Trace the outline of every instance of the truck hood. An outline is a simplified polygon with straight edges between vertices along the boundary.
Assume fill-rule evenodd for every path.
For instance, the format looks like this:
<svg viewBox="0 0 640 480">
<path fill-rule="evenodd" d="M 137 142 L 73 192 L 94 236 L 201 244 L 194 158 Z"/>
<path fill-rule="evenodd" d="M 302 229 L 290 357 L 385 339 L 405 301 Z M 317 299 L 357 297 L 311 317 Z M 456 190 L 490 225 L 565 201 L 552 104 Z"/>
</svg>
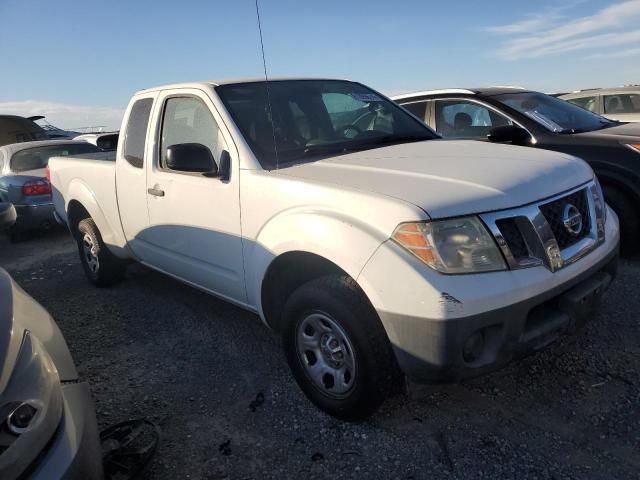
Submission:
<svg viewBox="0 0 640 480">
<path fill-rule="evenodd" d="M 592 169 L 582 160 L 563 154 L 534 148 L 492 144 L 476 141 L 456 141 L 432 140 L 422 142 L 394 145 L 377 149 L 347 154 L 278 170 L 277 174 L 371 192 L 403 200 L 421 208 L 433 219 L 480 213 L 516 207 L 543 199 L 573 188 L 592 179 Z"/>
</svg>

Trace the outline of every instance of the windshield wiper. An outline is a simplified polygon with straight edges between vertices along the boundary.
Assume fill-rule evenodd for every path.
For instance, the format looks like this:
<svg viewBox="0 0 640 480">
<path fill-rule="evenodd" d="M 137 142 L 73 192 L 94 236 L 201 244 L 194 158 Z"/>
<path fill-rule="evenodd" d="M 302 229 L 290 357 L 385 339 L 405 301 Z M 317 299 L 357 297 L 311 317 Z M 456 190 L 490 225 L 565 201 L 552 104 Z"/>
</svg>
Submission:
<svg viewBox="0 0 640 480">
<path fill-rule="evenodd" d="M 599 126 L 592 128 L 566 128 L 559 131 L 556 133 L 566 134 L 570 134 L 585 133 L 599 130 L 609 128 L 617 124 L 614 122 L 605 120 L 601 120 Z"/>
<path fill-rule="evenodd" d="M 319 144 L 317 145 L 310 145 L 305 147 L 303 151 L 305 155 L 323 154 L 338 153 L 345 153 L 349 151 L 349 147 L 343 144 Z"/>
</svg>

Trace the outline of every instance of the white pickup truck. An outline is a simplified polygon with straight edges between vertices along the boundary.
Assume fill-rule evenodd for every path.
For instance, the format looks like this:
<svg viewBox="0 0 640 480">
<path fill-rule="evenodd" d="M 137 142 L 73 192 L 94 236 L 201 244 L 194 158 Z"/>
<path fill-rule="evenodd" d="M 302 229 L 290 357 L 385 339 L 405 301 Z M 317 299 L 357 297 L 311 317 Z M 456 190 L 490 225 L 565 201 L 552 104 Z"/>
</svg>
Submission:
<svg viewBox="0 0 640 480">
<path fill-rule="evenodd" d="M 317 406 L 340 418 L 361 418 L 373 413 L 387 395 L 401 387 L 406 375 L 422 382 L 453 381 L 491 371 L 517 357 L 536 350 L 584 323 L 615 276 L 619 238 L 618 220 L 605 203 L 598 183 L 587 163 L 564 154 L 505 145 L 441 140 L 415 117 L 375 91 L 352 81 L 313 79 L 189 83 L 152 88 L 135 94 L 124 117 L 115 161 L 75 158 L 52 158 L 49 164 L 56 213 L 77 239 L 81 262 L 90 281 L 102 287 L 123 279 L 126 261 L 137 261 L 258 314 L 264 323 L 282 335 L 287 360 L 301 389 Z"/>
</svg>

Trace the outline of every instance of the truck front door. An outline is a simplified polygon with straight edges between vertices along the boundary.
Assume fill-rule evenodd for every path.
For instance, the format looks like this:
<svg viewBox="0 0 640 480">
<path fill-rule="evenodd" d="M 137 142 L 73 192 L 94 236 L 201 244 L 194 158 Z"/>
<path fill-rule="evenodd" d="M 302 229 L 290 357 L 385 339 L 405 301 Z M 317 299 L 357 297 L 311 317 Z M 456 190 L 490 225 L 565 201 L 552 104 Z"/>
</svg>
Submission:
<svg viewBox="0 0 640 480">
<path fill-rule="evenodd" d="M 241 241 L 239 191 L 237 154 L 229 134 L 221 129 L 222 122 L 213 104 L 204 91 L 194 89 L 175 91 L 163 91 L 158 99 L 160 107 L 156 114 L 156 138 L 153 159 L 149 166 L 147 178 L 147 201 L 149 216 L 149 227 L 144 233 L 145 247 L 144 261 L 150 265 L 228 299 L 242 303 L 246 301 Z M 169 167 L 167 160 L 167 147 L 183 144 L 199 144 L 208 148 L 218 166 L 223 155 L 230 155 L 231 172 L 229 180 L 208 176 L 200 171 L 176 170 Z"/>
</svg>

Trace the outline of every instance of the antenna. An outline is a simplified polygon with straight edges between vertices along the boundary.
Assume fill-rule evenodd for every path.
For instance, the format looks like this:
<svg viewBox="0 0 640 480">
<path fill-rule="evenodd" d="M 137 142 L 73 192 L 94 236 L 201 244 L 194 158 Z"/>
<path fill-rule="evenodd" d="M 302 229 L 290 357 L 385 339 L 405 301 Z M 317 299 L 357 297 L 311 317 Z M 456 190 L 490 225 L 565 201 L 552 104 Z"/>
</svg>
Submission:
<svg viewBox="0 0 640 480">
<path fill-rule="evenodd" d="M 277 146 L 276 139 L 274 119 L 270 98 L 269 85 L 265 55 L 261 23 L 258 0 L 255 0 L 256 12 L 259 31 L 261 50 L 263 62 L 265 81 L 266 92 L 267 96 L 267 103 L 268 111 L 271 122 L 274 146 L 274 150 L 276 161 L 276 171 L 279 167 L 279 159 Z"/>
</svg>

